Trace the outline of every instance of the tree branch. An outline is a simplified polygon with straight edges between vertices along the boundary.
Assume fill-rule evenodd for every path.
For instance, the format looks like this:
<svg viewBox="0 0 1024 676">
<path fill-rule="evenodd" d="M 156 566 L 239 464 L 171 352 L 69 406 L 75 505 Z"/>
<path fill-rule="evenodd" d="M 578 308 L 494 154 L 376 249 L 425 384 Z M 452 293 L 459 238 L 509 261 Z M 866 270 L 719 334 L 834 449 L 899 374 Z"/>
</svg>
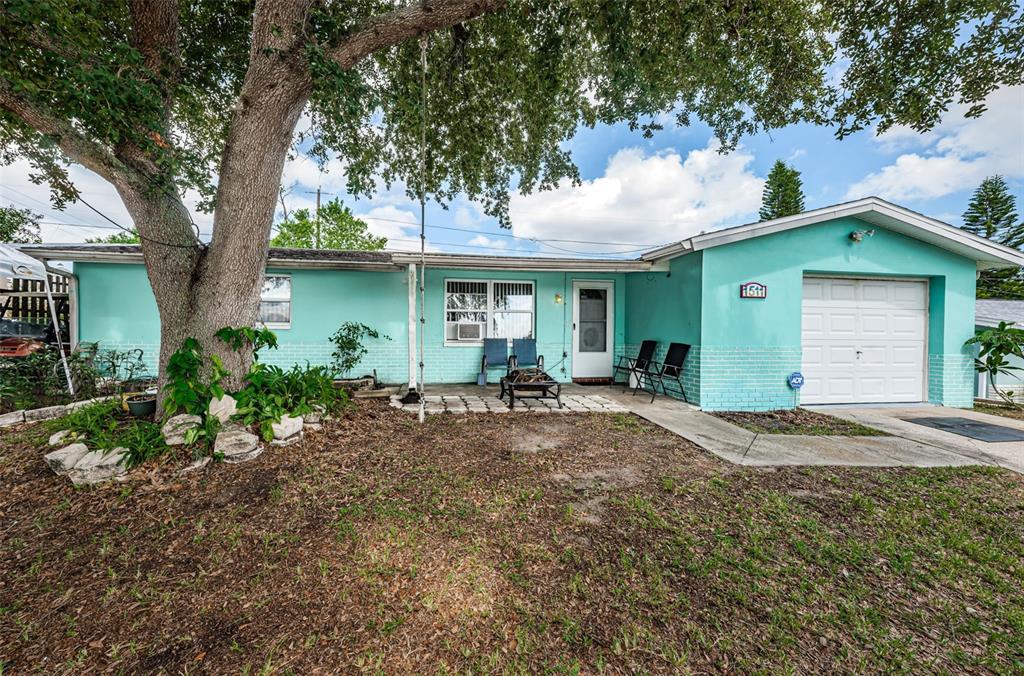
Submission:
<svg viewBox="0 0 1024 676">
<path fill-rule="evenodd" d="M 142 55 L 147 68 L 151 71 L 161 85 L 162 93 L 167 115 L 169 117 L 174 87 L 178 78 L 180 67 L 179 27 L 178 18 L 179 13 L 177 0 L 133 0 L 130 4 L 131 26 L 130 42 Z"/>
<path fill-rule="evenodd" d="M 89 139 L 75 129 L 71 122 L 54 117 L 40 107 L 18 95 L 5 79 L 0 79 L 0 108 L 4 109 L 40 133 L 51 138 L 61 150 L 72 160 L 88 168 L 116 186 L 121 185 L 145 185 L 145 179 L 138 171 L 118 159 L 111 150 Z"/>
<path fill-rule="evenodd" d="M 508 0 L 423 0 L 423 2 L 386 13 L 369 20 L 365 26 L 350 35 L 342 42 L 328 51 L 333 60 L 344 68 L 351 68 L 364 58 L 378 51 L 424 34 L 464 22 L 505 7 Z"/>
</svg>

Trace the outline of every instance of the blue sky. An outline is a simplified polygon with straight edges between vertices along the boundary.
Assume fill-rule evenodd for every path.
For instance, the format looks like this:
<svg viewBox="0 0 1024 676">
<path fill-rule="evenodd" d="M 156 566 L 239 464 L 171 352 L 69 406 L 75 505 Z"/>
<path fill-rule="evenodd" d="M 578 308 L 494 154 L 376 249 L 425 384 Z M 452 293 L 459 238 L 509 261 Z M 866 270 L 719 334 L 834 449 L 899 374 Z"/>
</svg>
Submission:
<svg viewBox="0 0 1024 676">
<path fill-rule="evenodd" d="M 744 139 L 737 151 L 720 155 L 709 129 L 700 123 L 684 129 L 670 126 L 648 141 L 622 125 L 581 130 L 567 145 L 581 170 L 583 186 L 561 185 L 558 190 L 511 199 L 512 230 L 501 230 L 472 203 L 460 197 L 447 211 L 432 204 L 427 219 L 428 227 L 430 249 L 472 253 L 543 253 L 547 255 L 634 255 L 640 247 L 682 239 L 695 233 L 756 220 L 763 179 L 777 158 L 791 163 L 802 173 L 807 209 L 874 194 L 956 225 L 975 187 L 983 177 L 1000 172 L 1006 177 L 1024 215 L 1024 86 L 997 91 L 988 99 L 989 111 L 979 119 L 965 120 L 960 108 L 952 107 L 938 127 L 925 135 L 898 128 L 878 137 L 871 129 L 837 142 L 831 129 L 800 125 Z M 43 239 L 52 242 L 68 242 L 110 233 L 110 224 L 78 203 L 61 212 L 49 208 L 48 189 L 30 183 L 24 162 L 1 168 L 0 200 L 44 214 Z M 390 237 L 392 249 L 417 249 L 418 207 L 406 199 L 400 185 L 367 200 L 345 200 L 377 233 Z M 324 199 L 344 194 L 343 162 L 330 161 L 325 174 L 301 153 L 286 166 L 283 181 L 288 209 L 313 206 L 317 184 L 325 191 Z M 77 167 L 71 172 L 85 199 L 119 223 L 130 226 L 130 219 L 112 189 L 90 172 Z M 208 233 L 211 216 L 194 212 L 195 221 Z"/>
</svg>

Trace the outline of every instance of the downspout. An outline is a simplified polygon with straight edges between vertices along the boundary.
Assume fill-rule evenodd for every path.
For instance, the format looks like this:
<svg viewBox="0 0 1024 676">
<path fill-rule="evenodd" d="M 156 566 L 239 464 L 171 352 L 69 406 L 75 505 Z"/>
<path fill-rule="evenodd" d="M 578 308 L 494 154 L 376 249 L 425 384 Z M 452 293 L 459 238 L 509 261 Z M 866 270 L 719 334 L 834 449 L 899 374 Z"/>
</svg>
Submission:
<svg viewBox="0 0 1024 676">
<path fill-rule="evenodd" d="M 416 297 L 417 285 L 417 271 L 415 263 L 410 263 L 407 267 L 408 309 L 408 329 L 407 333 L 408 343 L 408 385 L 407 392 L 402 399 L 403 404 L 415 404 L 420 402 L 420 396 L 418 390 L 417 331 L 417 301 Z"/>
<path fill-rule="evenodd" d="M 78 281 L 77 276 L 71 271 L 64 273 L 68 281 L 68 295 L 69 339 L 72 352 L 77 348 L 79 341 L 79 335 L 80 329 L 79 322 Z"/>
</svg>

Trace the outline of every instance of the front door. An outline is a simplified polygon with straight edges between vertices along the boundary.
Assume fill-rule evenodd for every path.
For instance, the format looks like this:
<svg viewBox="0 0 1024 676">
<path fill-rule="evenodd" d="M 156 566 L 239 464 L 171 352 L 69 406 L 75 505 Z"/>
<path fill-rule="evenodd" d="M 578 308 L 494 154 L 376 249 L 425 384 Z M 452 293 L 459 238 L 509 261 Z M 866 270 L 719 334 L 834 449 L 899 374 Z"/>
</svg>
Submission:
<svg viewBox="0 0 1024 676">
<path fill-rule="evenodd" d="M 593 282 L 573 281 L 573 335 L 572 378 L 611 378 L 613 370 L 613 335 L 614 323 L 613 282 Z"/>
</svg>

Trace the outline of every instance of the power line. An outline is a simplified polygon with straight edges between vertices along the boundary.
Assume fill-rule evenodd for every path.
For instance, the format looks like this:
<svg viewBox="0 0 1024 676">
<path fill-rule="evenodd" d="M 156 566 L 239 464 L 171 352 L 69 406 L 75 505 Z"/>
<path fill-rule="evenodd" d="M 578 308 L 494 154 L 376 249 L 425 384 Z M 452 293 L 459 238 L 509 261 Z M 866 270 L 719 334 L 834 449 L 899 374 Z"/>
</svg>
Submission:
<svg viewBox="0 0 1024 676">
<path fill-rule="evenodd" d="M 586 240 L 530 237 L 497 232 L 490 232 L 449 226 L 427 225 L 427 228 L 469 233 L 478 235 L 510 238 L 537 243 L 550 242 L 586 244 L 609 246 L 626 246 L 637 247 L 637 252 L 665 245 L 657 242 L 653 244 L 641 243 L 609 242 Z M 404 220 L 365 215 L 356 215 L 361 219 L 391 222 L 416 227 L 418 224 Z"/>
<path fill-rule="evenodd" d="M 480 249 L 490 251 L 506 251 L 512 254 L 518 253 L 514 250 L 503 250 L 481 245 L 462 244 L 447 242 L 435 242 L 438 246 L 451 247 L 474 249 Z M 539 251 L 537 252 L 520 252 L 532 256 L 549 256 L 560 257 L 556 252 Z M 419 239 L 399 238 L 388 238 L 388 242 L 400 242 L 419 243 Z M 610 254 L 603 253 L 581 252 L 580 256 L 607 258 Z"/>
<path fill-rule="evenodd" d="M 194 244 L 185 245 L 160 241 L 143 235 L 136 230 L 132 229 L 126 228 L 107 216 L 92 205 L 79 195 L 77 200 L 106 220 L 126 233 L 136 235 L 142 240 L 167 247 L 176 248 L 192 249 L 202 245 L 198 240 L 198 229 L 197 232 L 197 240 Z"/>
</svg>

